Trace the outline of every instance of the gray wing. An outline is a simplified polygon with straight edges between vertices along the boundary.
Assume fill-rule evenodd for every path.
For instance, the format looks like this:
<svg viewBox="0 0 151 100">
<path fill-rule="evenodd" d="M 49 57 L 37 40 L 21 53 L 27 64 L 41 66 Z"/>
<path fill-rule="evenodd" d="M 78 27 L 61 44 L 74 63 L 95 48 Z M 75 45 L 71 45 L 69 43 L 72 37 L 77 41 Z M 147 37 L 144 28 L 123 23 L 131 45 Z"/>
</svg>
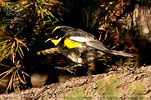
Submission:
<svg viewBox="0 0 151 100">
<path fill-rule="evenodd" d="M 112 54 L 115 55 L 122 56 L 126 57 L 135 58 L 134 55 L 133 55 L 129 53 L 125 53 L 120 51 L 112 50 Z"/>
<path fill-rule="evenodd" d="M 107 49 L 103 43 L 98 41 L 92 37 L 91 38 L 87 37 L 89 38 L 85 37 L 73 36 L 72 36 L 68 38 L 72 39 L 71 40 L 82 43 L 85 43 L 87 47 L 88 46 L 94 48 L 101 51 L 105 53 L 111 53 L 111 51 Z"/>
<path fill-rule="evenodd" d="M 86 42 L 87 45 L 96 49 L 100 50 L 100 51 L 105 53 L 114 55 L 127 57 L 134 58 L 134 56 L 133 55 L 129 53 L 125 53 L 120 51 L 112 50 L 108 50 L 104 45 L 104 44 L 98 41 L 90 41 Z"/>
<path fill-rule="evenodd" d="M 89 41 L 85 43 L 87 44 L 86 45 L 90 47 L 94 48 L 101 51 L 102 52 L 107 53 L 111 53 L 111 51 L 107 49 L 103 43 L 98 41 Z"/>
<path fill-rule="evenodd" d="M 132 54 L 126 53 L 120 51 L 112 50 L 107 49 L 103 43 L 98 41 L 93 38 L 79 37 L 73 36 L 69 38 L 74 41 L 81 42 L 82 44 L 82 42 L 86 44 L 86 46 L 88 46 L 98 50 L 104 53 L 111 54 L 119 56 L 130 57 L 134 57 Z"/>
</svg>

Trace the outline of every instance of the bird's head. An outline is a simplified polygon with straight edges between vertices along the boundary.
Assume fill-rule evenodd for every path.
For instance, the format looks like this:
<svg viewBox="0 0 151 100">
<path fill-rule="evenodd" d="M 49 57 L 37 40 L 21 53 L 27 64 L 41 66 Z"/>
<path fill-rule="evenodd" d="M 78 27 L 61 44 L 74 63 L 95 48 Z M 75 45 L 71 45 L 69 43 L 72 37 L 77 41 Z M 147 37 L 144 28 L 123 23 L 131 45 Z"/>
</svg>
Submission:
<svg viewBox="0 0 151 100">
<path fill-rule="evenodd" d="M 62 39 L 63 38 L 64 38 L 67 33 L 73 29 L 69 26 L 58 26 L 53 29 L 51 37 L 45 41 L 45 43 L 49 41 L 53 42 L 56 47 L 57 45 Z"/>
</svg>

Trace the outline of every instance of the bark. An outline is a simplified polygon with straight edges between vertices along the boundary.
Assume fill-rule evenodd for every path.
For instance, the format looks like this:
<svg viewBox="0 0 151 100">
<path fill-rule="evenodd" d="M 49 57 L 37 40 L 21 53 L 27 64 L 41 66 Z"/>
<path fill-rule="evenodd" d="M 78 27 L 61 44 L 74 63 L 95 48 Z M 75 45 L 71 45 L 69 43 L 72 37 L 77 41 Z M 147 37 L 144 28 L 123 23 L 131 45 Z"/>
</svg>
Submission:
<svg viewBox="0 0 151 100">
<path fill-rule="evenodd" d="M 134 21 L 133 25 L 137 28 L 136 33 L 136 45 L 139 51 L 141 56 L 140 61 L 143 65 L 143 63 L 150 65 L 151 64 L 150 60 L 151 56 L 150 49 L 151 51 L 151 9 L 150 2 L 148 5 L 148 3 L 144 5 L 138 4 L 135 5 L 135 8 L 133 12 L 133 23 Z"/>
<path fill-rule="evenodd" d="M 118 68 L 118 69 L 114 71 L 110 71 L 109 73 L 105 73 L 96 75 L 86 76 L 73 78 L 64 82 L 56 83 L 44 86 L 41 88 L 33 88 L 29 89 L 19 92 L 7 94 L 4 94 L 0 95 L 0 100 L 49 100 L 79 100 L 79 98 L 83 100 L 108 100 L 112 98 L 112 99 L 119 100 L 124 100 L 128 99 L 132 100 L 137 98 L 142 99 L 149 99 L 151 95 L 151 66 L 144 67 L 138 68 L 126 68 L 124 65 L 123 68 Z"/>
</svg>

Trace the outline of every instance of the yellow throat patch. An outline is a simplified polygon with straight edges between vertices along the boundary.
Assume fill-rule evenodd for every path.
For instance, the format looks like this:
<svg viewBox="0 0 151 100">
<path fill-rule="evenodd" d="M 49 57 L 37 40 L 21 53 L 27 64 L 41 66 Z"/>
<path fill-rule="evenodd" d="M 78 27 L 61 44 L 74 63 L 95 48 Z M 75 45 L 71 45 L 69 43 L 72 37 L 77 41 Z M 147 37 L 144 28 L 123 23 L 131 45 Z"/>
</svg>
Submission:
<svg viewBox="0 0 151 100">
<path fill-rule="evenodd" d="M 50 40 L 54 43 L 55 47 L 58 43 L 58 40 Z"/>
<path fill-rule="evenodd" d="M 67 37 L 64 41 L 64 46 L 65 46 L 70 49 L 78 47 L 82 47 L 82 44 L 78 42 L 74 42 L 68 38 Z"/>
</svg>

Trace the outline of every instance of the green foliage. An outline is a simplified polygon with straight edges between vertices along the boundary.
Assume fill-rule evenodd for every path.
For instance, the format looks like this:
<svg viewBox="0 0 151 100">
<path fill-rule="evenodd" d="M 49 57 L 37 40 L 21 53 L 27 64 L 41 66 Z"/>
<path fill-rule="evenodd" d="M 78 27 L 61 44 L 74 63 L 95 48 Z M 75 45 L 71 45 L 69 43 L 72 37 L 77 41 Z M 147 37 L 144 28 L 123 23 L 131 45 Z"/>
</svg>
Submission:
<svg viewBox="0 0 151 100">
<path fill-rule="evenodd" d="M 29 52 L 33 50 L 30 50 L 31 45 L 32 47 L 31 41 L 36 40 L 34 41 L 38 41 L 42 40 L 38 38 L 42 37 L 40 38 L 44 38 L 48 37 L 44 34 L 47 33 L 42 29 L 47 29 L 48 25 L 50 28 L 52 27 L 61 20 L 61 15 L 58 10 L 59 8 L 60 3 L 56 0 L 51 1 L 43 0 L 24 0 L 26 1 L 10 2 L 4 2 L 1 4 L 0 11 L 1 16 L 0 17 L 0 63 L 4 63 L 5 64 L 0 64 L 0 67 L 8 66 L 8 70 L 0 74 L 0 78 L 2 79 L 6 77 L 6 76 L 10 76 L 10 80 L 7 89 L 7 91 L 13 87 L 15 91 L 18 91 L 20 87 L 19 87 L 15 87 L 16 81 L 14 80 L 18 79 L 18 85 L 19 86 L 19 84 L 26 84 L 26 76 L 28 76 L 28 74 L 24 72 L 24 68 L 22 64 L 22 62 L 28 51 Z"/>
<path fill-rule="evenodd" d="M 17 38 L 17 32 L 16 34 L 4 32 L 3 35 L 3 37 L 0 37 L 0 62 L 3 60 L 9 58 L 7 57 L 11 57 L 11 59 L 13 63 L 15 62 L 15 58 L 18 56 L 22 59 L 24 55 L 22 48 L 22 47 L 26 47 L 28 49 L 26 50 L 29 50 L 27 46 L 25 45 L 27 44 L 23 42 L 23 40 Z M 2 29 L 1 32 L 3 31 Z"/>
</svg>

